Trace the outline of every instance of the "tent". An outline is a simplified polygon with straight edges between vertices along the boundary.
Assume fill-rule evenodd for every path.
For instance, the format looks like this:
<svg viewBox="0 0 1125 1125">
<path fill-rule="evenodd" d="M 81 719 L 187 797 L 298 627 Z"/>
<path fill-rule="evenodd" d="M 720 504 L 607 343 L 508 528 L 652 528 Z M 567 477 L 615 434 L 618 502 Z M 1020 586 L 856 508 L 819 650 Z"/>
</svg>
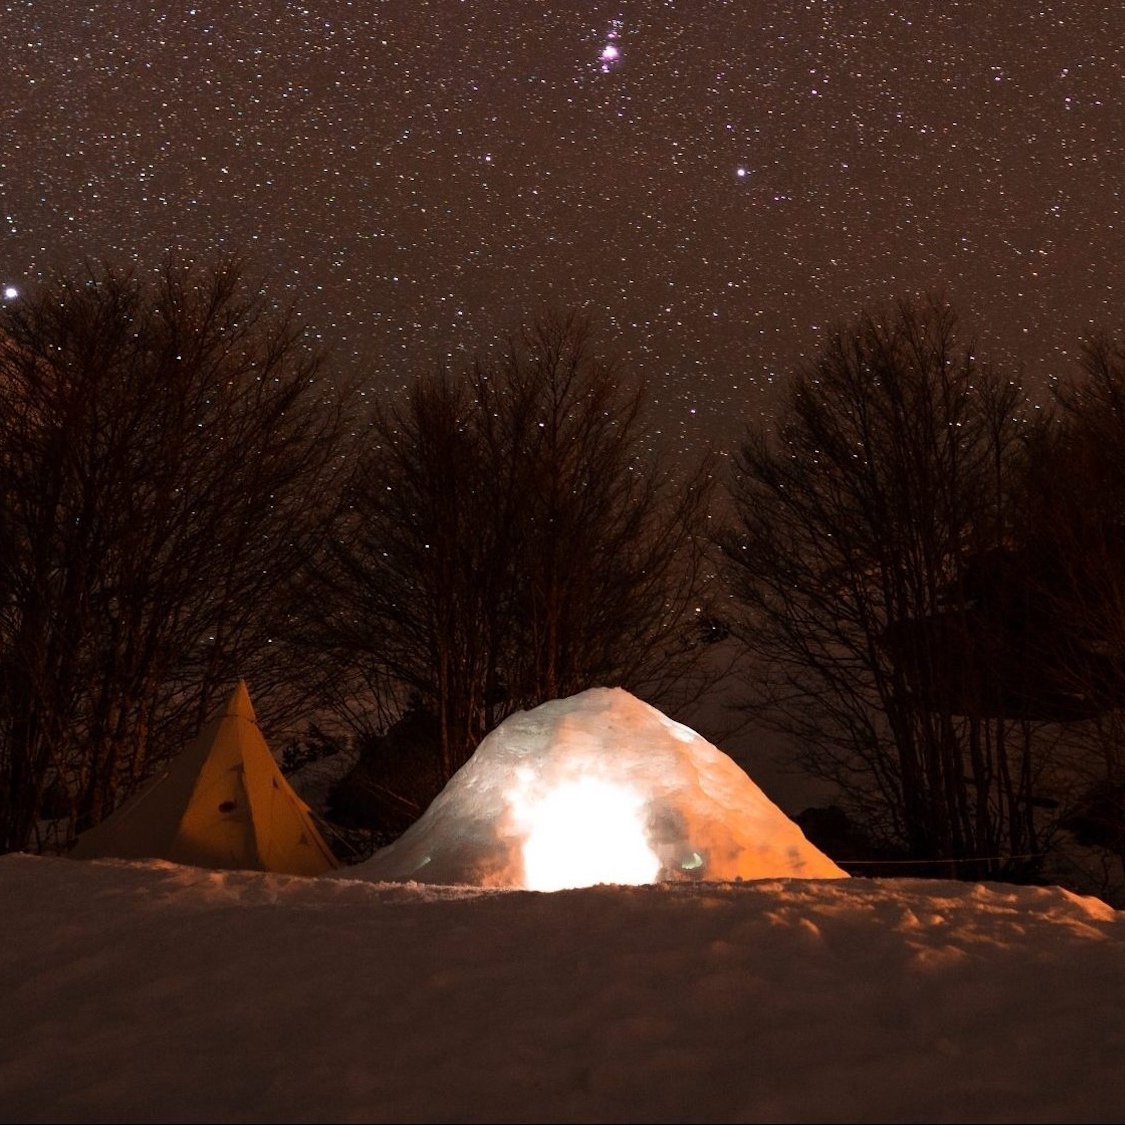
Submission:
<svg viewBox="0 0 1125 1125">
<path fill-rule="evenodd" d="M 165 771 L 101 823 L 81 835 L 70 856 L 81 859 L 108 857 L 135 859 L 155 858 L 195 866 L 223 869 L 248 869 L 311 876 L 322 874 L 338 865 L 314 824 L 309 809 L 285 780 L 258 727 L 245 682 L 240 682 L 229 699 Z"/>
</svg>

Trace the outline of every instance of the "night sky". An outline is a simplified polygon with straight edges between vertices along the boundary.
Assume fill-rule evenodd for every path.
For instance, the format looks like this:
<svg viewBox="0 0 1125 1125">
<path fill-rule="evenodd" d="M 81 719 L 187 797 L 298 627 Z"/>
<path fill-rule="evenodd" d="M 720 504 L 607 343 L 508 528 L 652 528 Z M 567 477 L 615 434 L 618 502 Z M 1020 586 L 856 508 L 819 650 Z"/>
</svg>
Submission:
<svg viewBox="0 0 1125 1125">
<path fill-rule="evenodd" d="M 693 0 L 545 3 L 540 0 L 359 0 L 142 3 L 138 0 L 6 0 L 0 30 L 0 285 L 24 290 L 46 274 L 94 259 L 152 267 L 170 246 L 203 260 L 238 251 L 278 299 L 292 298 L 344 370 L 360 370 L 375 388 L 392 388 L 449 356 L 455 364 L 541 311 L 579 306 L 591 315 L 608 347 L 649 378 L 662 430 L 676 446 L 731 445 L 747 420 L 769 411 L 794 364 L 813 352 L 826 327 L 869 303 L 940 289 L 956 304 L 987 357 L 1022 364 L 1032 388 L 1073 369 L 1076 346 L 1088 330 L 1125 324 L 1125 230 L 1121 194 L 1125 133 L 1125 5 L 1084 0 L 993 0 L 808 2 Z"/>
</svg>

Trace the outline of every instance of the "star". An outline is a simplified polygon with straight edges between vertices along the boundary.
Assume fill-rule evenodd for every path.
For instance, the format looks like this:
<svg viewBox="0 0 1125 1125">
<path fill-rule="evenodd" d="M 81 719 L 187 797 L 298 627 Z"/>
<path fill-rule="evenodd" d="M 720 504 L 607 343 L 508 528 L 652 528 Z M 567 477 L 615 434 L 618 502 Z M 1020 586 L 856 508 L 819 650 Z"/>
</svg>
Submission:
<svg viewBox="0 0 1125 1125">
<path fill-rule="evenodd" d="M 606 41 L 600 54 L 601 69 L 603 73 L 607 73 L 621 60 L 622 54 L 617 44 L 623 29 L 623 21 L 619 19 L 610 20 L 610 25 L 605 37 Z"/>
<path fill-rule="evenodd" d="M 585 309 L 608 350 L 651 384 L 651 410 L 670 442 L 734 448 L 748 420 L 768 413 L 830 326 L 859 308 L 928 290 L 946 293 L 988 361 L 1021 369 L 1030 388 L 1073 369 L 1085 333 L 1121 326 L 1125 277 L 1106 265 L 1125 258 L 1125 206 L 1112 172 L 1125 148 L 1125 6 L 1066 0 L 1016 6 L 1001 27 L 990 0 L 960 0 L 882 19 L 857 17 L 857 6 L 769 1 L 708 4 L 706 20 L 675 0 L 633 0 L 591 20 L 591 5 L 444 0 L 370 6 L 335 0 L 317 6 L 260 0 L 177 16 L 146 0 L 121 0 L 92 21 L 83 5 L 8 4 L 4 32 L 15 45 L 0 150 L 0 259 L 17 292 L 90 259 L 149 268 L 170 248 L 201 261 L 236 253 L 274 301 L 294 304 L 345 379 L 358 375 L 376 391 L 398 389 L 410 374 L 488 351 L 548 306 Z"/>
</svg>

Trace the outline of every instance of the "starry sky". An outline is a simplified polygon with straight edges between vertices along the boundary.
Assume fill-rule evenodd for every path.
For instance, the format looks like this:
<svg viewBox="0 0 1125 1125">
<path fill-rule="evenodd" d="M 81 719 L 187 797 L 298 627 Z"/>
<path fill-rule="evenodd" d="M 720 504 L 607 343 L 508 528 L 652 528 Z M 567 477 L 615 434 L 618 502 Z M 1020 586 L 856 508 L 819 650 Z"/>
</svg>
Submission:
<svg viewBox="0 0 1125 1125">
<path fill-rule="evenodd" d="M 983 356 L 1021 368 L 1032 389 L 1071 371 L 1084 333 L 1125 323 L 1125 223 L 1120 192 L 1125 141 L 1125 5 L 1091 0 L 742 0 L 569 0 L 317 0 L 196 0 L 2 0 L 0 88 L 0 284 L 24 291 L 45 275 L 93 259 L 151 268 L 170 247 L 201 260 L 239 252 L 273 297 L 294 303 L 339 367 L 388 392 L 442 361 L 457 365 L 543 311 L 579 308 L 591 317 L 605 346 L 648 379 L 659 429 L 679 449 L 733 445 L 747 421 L 770 413 L 790 371 L 814 352 L 826 329 L 865 305 L 940 290 L 958 307 Z"/>
</svg>

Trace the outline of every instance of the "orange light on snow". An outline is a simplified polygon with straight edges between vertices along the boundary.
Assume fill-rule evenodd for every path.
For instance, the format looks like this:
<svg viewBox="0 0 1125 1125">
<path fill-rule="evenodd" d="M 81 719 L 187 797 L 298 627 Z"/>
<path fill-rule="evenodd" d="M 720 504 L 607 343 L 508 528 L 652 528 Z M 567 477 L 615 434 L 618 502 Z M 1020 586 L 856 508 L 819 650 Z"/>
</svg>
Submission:
<svg viewBox="0 0 1125 1125">
<path fill-rule="evenodd" d="M 662 862 L 648 843 L 644 812 L 646 800 L 634 789 L 587 774 L 564 778 L 550 785 L 527 768 L 517 771 L 517 785 L 506 795 L 516 828 L 523 833 L 524 886 L 530 890 L 549 891 L 605 884 L 639 885 L 657 882 Z"/>
</svg>

